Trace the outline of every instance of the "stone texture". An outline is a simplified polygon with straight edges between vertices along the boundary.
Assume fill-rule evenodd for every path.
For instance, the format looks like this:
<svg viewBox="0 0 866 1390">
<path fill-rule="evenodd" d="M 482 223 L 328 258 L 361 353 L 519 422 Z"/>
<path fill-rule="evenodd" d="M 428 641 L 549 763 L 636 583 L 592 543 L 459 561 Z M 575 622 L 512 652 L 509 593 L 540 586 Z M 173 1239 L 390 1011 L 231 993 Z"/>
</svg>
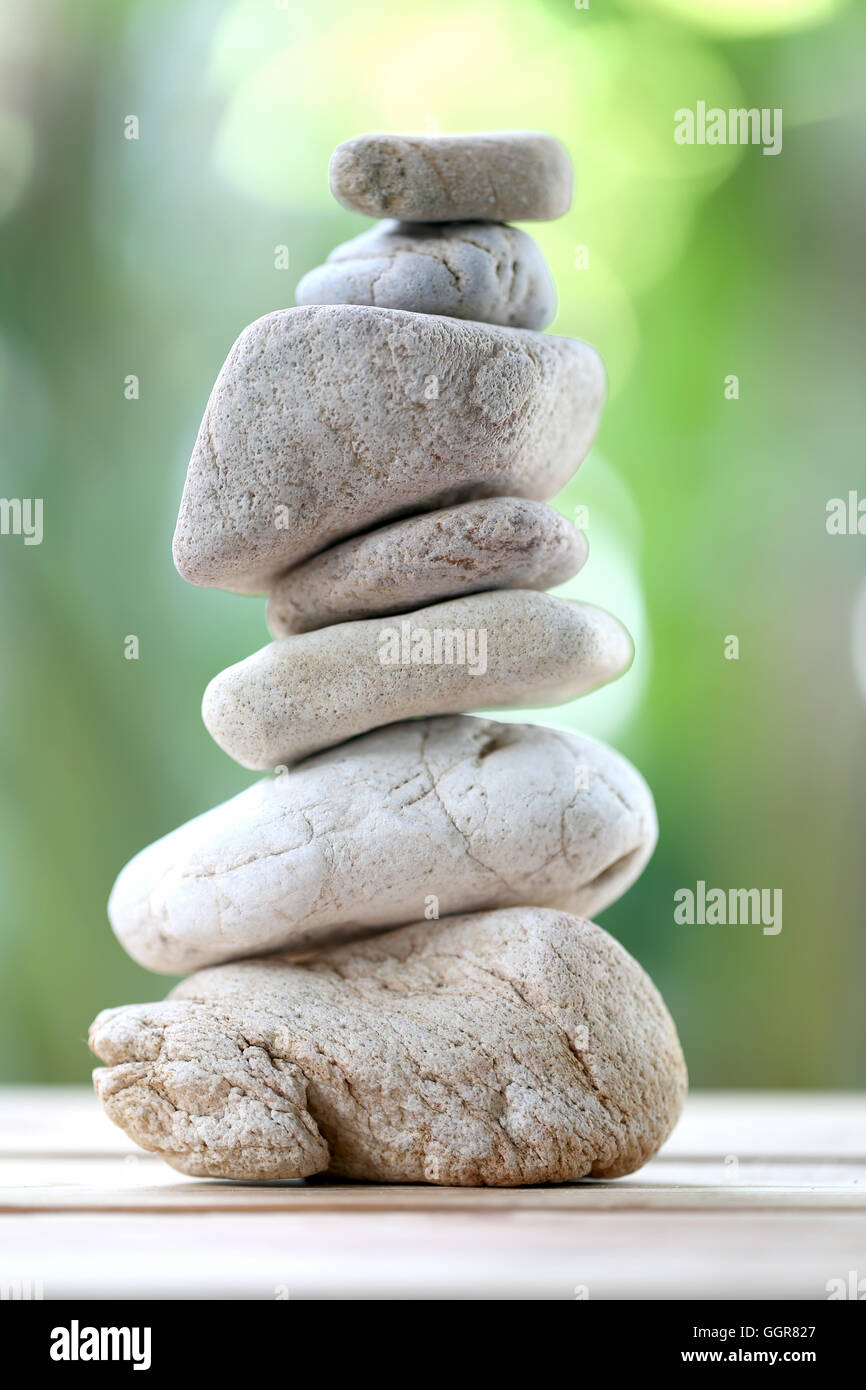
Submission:
<svg viewBox="0 0 866 1390">
<path fill-rule="evenodd" d="M 295 291 L 298 304 L 358 304 L 436 314 L 506 326 L 542 330 L 553 320 L 556 310 L 556 289 L 540 249 L 530 236 L 516 228 L 495 223 L 405 224 L 386 222 L 335 248 L 325 264 L 307 273 Z"/>
<path fill-rule="evenodd" d="M 182 576 L 194 583 L 250 592 L 266 591 L 282 572 L 338 540 L 399 516 L 488 495 L 551 497 L 570 479 L 592 442 L 604 395 L 604 373 L 595 351 L 578 341 L 430 315 L 358 306 L 308 306 L 272 313 L 249 326 L 236 342 L 214 386 L 190 463 L 174 540 L 175 561 Z"/>
<path fill-rule="evenodd" d="M 653 800 L 642 778 L 620 754 L 580 734 L 469 717 L 447 717 L 390 726 L 312 758 L 295 769 L 261 781 L 142 850 L 120 874 L 110 898 L 109 915 L 118 938 L 134 960 L 157 972 L 182 973 L 220 961 L 275 950 L 299 952 L 418 919 L 435 909 L 441 914 L 535 902 L 593 916 L 619 897 L 639 875 L 653 850 L 657 829 Z"/>
<path fill-rule="evenodd" d="M 468 503 L 412 517 L 338 544 L 289 571 L 272 588 L 267 611 L 269 627 L 276 638 L 358 618 L 402 611 L 447 598 L 488 589 L 546 589 L 564 582 L 581 568 L 588 552 L 585 537 L 575 526 L 546 504 L 515 498 L 497 498 Z"/>
<path fill-rule="evenodd" d="M 570 210 L 573 182 L 571 162 L 563 146 L 551 136 L 535 132 L 498 132 L 472 135 L 409 136 L 370 133 L 339 144 L 329 164 L 330 187 L 335 198 L 345 206 L 369 216 L 394 218 L 408 222 L 436 222 L 485 220 L 499 222 L 554 219 Z"/>
<path fill-rule="evenodd" d="M 674 1025 L 654 984 L 623 947 L 592 923 L 554 911 L 530 907 L 415 925 L 293 965 L 280 957 L 219 967 L 195 975 L 174 990 L 169 1001 L 104 1011 L 91 1028 L 91 1048 L 108 1067 L 95 1071 L 95 1085 L 109 1117 L 137 1143 L 188 1175 L 234 1179 L 295 1178 L 321 1172 L 370 1181 L 505 1186 L 617 1177 L 638 1169 L 660 1148 L 679 1116 L 686 1089 L 685 1067 Z"/>
<path fill-rule="evenodd" d="M 202 705 L 203 722 L 218 745 L 245 768 L 264 770 L 287 764 L 379 726 L 413 717 L 466 712 L 475 709 L 555 705 L 576 698 L 621 675 L 632 661 L 632 642 L 620 623 L 602 609 L 527 590 L 485 592 L 418 609 L 402 616 L 361 620 L 279 639 L 218 674 L 206 688 Z"/>
</svg>

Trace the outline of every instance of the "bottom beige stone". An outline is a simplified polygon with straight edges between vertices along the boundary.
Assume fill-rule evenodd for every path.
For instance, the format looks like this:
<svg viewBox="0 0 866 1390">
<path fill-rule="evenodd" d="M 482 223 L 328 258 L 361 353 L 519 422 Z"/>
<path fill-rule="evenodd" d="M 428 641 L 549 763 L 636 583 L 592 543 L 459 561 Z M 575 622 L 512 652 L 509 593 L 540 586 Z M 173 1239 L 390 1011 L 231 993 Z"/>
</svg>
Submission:
<svg viewBox="0 0 866 1390">
<path fill-rule="evenodd" d="M 686 1090 L 686 1071 L 674 1025 L 656 988 L 636 961 L 610 936 L 591 922 L 549 909 L 517 908 L 419 923 L 297 963 L 271 956 L 202 970 L 177 987 L 166 1002 L 104 1010 L 91 1029 L 91 1048 L 106 1065 L 95 1072 L 95 1085 L 108 1115 L 138 1143 L 189 1175 L 242 1179 L 291 1178 L 321 1172 L 374 1181 L 505 1186 L 626 1175 L 657 1152 L 677 1120 Z"/>
</svg>

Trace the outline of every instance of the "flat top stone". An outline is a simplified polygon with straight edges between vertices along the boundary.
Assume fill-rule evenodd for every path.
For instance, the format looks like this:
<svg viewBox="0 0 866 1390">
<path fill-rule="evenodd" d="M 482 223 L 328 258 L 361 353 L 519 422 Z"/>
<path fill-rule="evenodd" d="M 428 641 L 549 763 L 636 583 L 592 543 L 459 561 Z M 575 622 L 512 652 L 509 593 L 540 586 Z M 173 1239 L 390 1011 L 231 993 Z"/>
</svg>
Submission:
<svg viewBox="0 0 866 1390">
<path fill-rule="evenodd" d="M 539 330 L 549 325 L 556 312 L 556 290 L 539 246 L 519 228 L 490 223 L 415 224 L 384 222 L 333 250 L 326 263 L 309 272 L 296 287 L 297 303 L 350 303 L 445 315 L 499 325 Z"/>
<path fill-rule="evenodd" d="M 558 599 L 546 593 L 517 589 L 485 592 L 429 606 L 399 617 L 358 620 L 279 639 L 214 677 L 205 691 L 201 710 L 206 727 L 221 748 L 246 768 L 267 769 L 293 761 L 379 726 L 417 716 L 467 712 L 474 709 L 555 705 L 574 699 L 623 674 L 634 655 L 629 634 L 611 614 L 591 605 Z"/>
<path fill-rule="evenodd" d="M 256 784 L 143 849 L 120 873 L 110 898 L 109 917 L 119 940 L 134 959 L 149 969 L 178 974 L 229 959 L 273 950 L 304 951 L 424 917 L 515 904 L 549 904 L 590 916 L 617 899 L 639 875 L 655 845 L 657 826 L 653 799 L 642 777 L 622 755 L 582 734 L 456 715 L 413 721 L 369 733 Z"/>
<path fill-rule="evenodd" d="M 190 461 L 174 538 L 174 559 L 180 574 L 192 583 L 265 593 L 283 572 L 336 541 L 407 514 L 492 495 L 550 498 L 570 480 L 594 438 L 605 391 L 604 371 L 594 349 L 575 340 L 434 315 L 351 305 L 299 307 L 270 314 L 246 328 L 235 344 L 213 388 Z"/>
<path fill-rule="evenodd" d="M 573 178 L 571 162 L 562 144 L 548 134 L 521 131 L 429 136 L 366 134 L 339 144 L 331 159 L 329 173 L 332 195 L 346 207 L 373 217 L 391 217 L 408 222 L 549 220 L 565 214 L 571 205 Z"/>
<path fill-rule="evenodd" d="M 493 498 L 442 509 L 399 521 L 334 546 L 289 571 L 273 586 L 267 608 L 268 625 L 276 638 L 362 617 L 401 612 L 438 600 L 489 589 L 512 588 L 545 590 L 563 582 L 579 571 L 587 555 L 586 539 L 573 524 L 547 504 L 518 498 Z"/>
<path fill-rule="evenodd" d="M 530 907 L 421 923 L 296 964 L 278 957 L 223 966 L 184 980 L 166 1001 L 104 1011 L 92 1025 L 90 1045 L 106 1066 L 95 1073 L 95 1086 L 110 1118 L 139 1144 L 189 1175 L 232 1179 L 295 1178 L 326 1171 L 352 1179 L 498 1186 L 619 1177 L 638 1168 L 659 1149 L 679 1116 L 686 1090 L 686 1071 L 674 1024 L 653 982 L 621 945 L 594 924 L 559 912 Z"/>
</svg>

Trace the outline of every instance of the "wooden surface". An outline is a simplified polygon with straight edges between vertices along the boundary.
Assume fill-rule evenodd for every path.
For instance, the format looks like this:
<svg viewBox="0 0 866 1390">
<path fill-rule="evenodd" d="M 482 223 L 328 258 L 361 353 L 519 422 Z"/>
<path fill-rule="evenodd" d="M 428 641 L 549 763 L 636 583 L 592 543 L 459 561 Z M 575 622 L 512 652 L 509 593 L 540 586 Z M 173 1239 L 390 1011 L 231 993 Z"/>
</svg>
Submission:
<svg viewBox="0 0 866 1390">
<path fill-rule="evenodd" d="M 76 1089 L 0 1090 L 0 1291 L 3 1297 L 88 1298 L 444 1298 L 448 1299 L 759 1298 L 826 1299 L 829 1280 L 866 1279 L 866 1096 L 743 1093 L 693 1095 L 677 1131 L 659 1157 L 631 1178 L 550 1188 L 480 1189 L 361 1185 L 320 1180 L 267 1184 L 237 1184 L 186 1179 L 133 1145 L 105 1119 L 90 1091 Z"/>
</svg>

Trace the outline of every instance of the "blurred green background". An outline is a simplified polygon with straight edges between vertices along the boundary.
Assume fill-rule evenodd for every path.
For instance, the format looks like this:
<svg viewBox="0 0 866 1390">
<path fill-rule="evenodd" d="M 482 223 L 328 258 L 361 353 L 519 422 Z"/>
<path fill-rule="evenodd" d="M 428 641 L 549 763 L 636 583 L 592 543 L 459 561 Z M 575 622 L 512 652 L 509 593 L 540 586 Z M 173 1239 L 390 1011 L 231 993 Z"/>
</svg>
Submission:
<svg viewBox="0 0 866 1390">
<path fill-rule="evenodd" d="M 251 319 L 292 302 L 296 280 L 365 223 L 329 198 L 326 167 L 334 144 L 363 130 L 549 129 L 568 145 L 578 170 L 575 206 L 560 222 L 529 227 L 547 253 L 561 292 L 555 331 L 592 340 L 607 361 L 611 392 L 597 446 L 558 504 L 586 510 L 591 560 L 568 590 L 614 609 L 634 631 L 638 659 L 621 683 L 562 710 L 538 715 L 606 737 L 637 762 L 657 796 L 662 838 L 643 879 L 601 919 L 653 973 L 679 1025 L 694 1085 L 844 1087 L 864 1084 L 864 701 L 866 697 L 866 536 L 827 534 L 826 502 L 865 487 L 863 349 L 866 5 L 835 0 L 594 0 L 438 0 L 434 5 L 256 0 L 0 0 L 0 494 L 44 499 L 44 543 L 1 536 L 0 1019 L 2 1080 L 67 1082 L 87 1077 L 86 1025 L 101 1006 L 161 996 L 170 983 L 130 963 L 111 934 L 104 908 L 115 873 L 140 847 L 253 779 L 212 745 L 199 720 L 200 695 L 210 676 L 267 641 L 263 602 L 185 586 L 171 566 L 170 541 L 187 460 L 213 379 L 236 335 Z M 696 104 L 783 108 L 783 152 L 767 158 L 758 147 L 676 146 L 672 113 Z M 712 886 L 782 888 L 783 931 L 674 924 L 673 893 L 702 879 Z M 125 637 L 135 634 L 141 658 L 124 659 Z M 739 660 L 724 659 L 727 636 L 739 637 Z M 725 399 L 728 375 L 739 376 L 739 400 Z M 128 376 L 139 377 L 139 399 L 125 399 Z M 277 247 L 289 248 L 289 270 L 275 268 Z"/>
</svg>

